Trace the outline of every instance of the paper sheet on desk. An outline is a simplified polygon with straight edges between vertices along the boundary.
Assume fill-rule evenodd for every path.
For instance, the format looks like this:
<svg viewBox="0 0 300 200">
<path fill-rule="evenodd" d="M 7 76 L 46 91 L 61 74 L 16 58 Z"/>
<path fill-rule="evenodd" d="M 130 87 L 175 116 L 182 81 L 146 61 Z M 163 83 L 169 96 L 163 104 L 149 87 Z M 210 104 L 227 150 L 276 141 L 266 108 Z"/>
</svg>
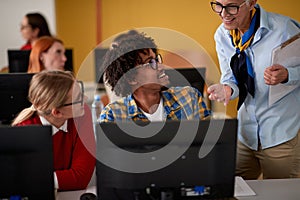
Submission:
<svg viewBox="0 0 300 200">
<path fill-rule="evenodd" d="M 290 39 L 285 42 L 277 48 L 273 50 L 272 61 L 273 64 L 280 64 L 288 68 L 293 67 L 300 65 L 300 33 L 298 33 Z M 295 85 L 287 85 L 280 84 L 276 85 L 270 86 L 269 95 L 269 106 L 270 106 L 289 93 L 293 90 L 299 86 Z"/>
<path fill-rule="evenodd" d="M 244 196 L 252 196 L 256 195 L 255 193 L 250 187 L 244 180 L 242 177 L 237 176 L 236 178 L 235 176 L 235 186 L 234 195 L 235 197 Z"/>
<path fill-rule="evenodd" d="M 86 193 L 92 193 L 96 195 L 97 195 L 97 190 L 96 186 L 90 186 L 86 189 Z"/>
</svg>

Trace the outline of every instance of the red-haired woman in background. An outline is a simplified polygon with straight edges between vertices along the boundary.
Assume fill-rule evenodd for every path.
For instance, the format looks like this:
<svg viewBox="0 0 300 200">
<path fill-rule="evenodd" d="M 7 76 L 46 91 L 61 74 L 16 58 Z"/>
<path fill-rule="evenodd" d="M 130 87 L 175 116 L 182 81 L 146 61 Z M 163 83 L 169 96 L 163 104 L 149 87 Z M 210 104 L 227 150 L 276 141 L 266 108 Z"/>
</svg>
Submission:
<svg viewBox="0 0 300 200">
<path fill-rule="evenodd" d="M 37 73 L 44 70 L 64 70 L 64 66 L 67 59 L 65 55 L 65 48 L 62 41 L 59 39 L 54 37 L 48 36 L 43 36 L 36 41 L 32 48 L 30 55 L 30 59 L 28 69 L 28 73 Z"/>
</svg>

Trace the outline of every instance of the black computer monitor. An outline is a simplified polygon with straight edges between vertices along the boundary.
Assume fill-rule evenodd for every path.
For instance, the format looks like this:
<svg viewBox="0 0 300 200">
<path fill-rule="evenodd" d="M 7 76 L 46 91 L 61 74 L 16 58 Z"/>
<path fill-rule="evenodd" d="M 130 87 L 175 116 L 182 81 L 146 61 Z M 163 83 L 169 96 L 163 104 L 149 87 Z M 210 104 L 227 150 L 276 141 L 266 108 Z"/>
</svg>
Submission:
<svg viewBox="0 0 300 200">
<path fill-rule="evenodd" d="M 152 194 L 153 199 L 160 199 L 155 194 L 160 196 L 169 195 L 176 199 L 207 198 L 233 198 L 234 192 L 237 130 L 237 119 L 220 120 L 190 121 L 178 121 L 152 122 L 148 124 L 142 123 L 137 124 L 128 122 L 118 123 L 104 123 L 97 126 L 97 162 L 96 166 L 97 182 L 97 193 L 101 200 L 113 199 L 111 195 L 117 195 L 121 199 L 142 199 L 138 195 L 151 196 Z"/>
<path fill-rule="evenodd" d="M 9 49 L 7 50 L 8 58 L 8 63 L 9 71 L 10 73 L 23 72 L 27 72 L 29 63 L 29 59 L 31 50 L 17 50 Z"/>
<path fill-rule="evenodd" d="M 27 72 L 29 64 L 29 59 L 31 50 L 20 50 L 8 49 L 7 52 L 8 58 L 8 62 L 9 72 L 12 73 L 18 73 Z M 65 64 L 65 70 L 72 71 L 73 71 L 73 50 L 71 49 L 66 49 L 65 54 L 67 58 L 67 60 Z"/>
<path fill-rule="evenodd" d="M 24 126 L 20 127 L 0 126 L 0 195 L 0 199 L 10 199 L 49 200 L 55 200 L 54 187 L 54 177 L 52 145 L 52 131 L 50 126 Z"/>
<path fill-rule="evenodd" d="M 206 68 L 198 68 L 194 67 L 196 68 L 169 68 L 165 69 L 165 73 L 169 76 L 170 84 L 170 86 L 185 86 L 189 85 L 196 88 L 203 94 L 205 82 L 205 78 Z"/>
<path fill-rule="evenodd" d="M 104 58 L 105 55 L 108 50 L 108 48 L 96 48 L 94 49 L 95 63 L 95 83 L 102 84 L 104 83 L 103 76 L 103 72 L 104 74 L 105 67 L 103 66 Z"/>
<path fill-rule="evenodd" d="M 66 48 L 65 53 L 67 60 L 65 63 L 64 69 L 68 71 L 72 71 L 74 70 L 73 67 L 73 49 L 67 49 Z"/>
<path fill-rule="evenodd" d="M 31 105 L 28 99 L 29 84 L 34 74 L 22 73 L 9 73 L 5 74 L 0 74 L 0 124 L 10 124 L 12 121 L 17 115 L 17 114 L 25 108 L 30 106 Z"/>
</svg>

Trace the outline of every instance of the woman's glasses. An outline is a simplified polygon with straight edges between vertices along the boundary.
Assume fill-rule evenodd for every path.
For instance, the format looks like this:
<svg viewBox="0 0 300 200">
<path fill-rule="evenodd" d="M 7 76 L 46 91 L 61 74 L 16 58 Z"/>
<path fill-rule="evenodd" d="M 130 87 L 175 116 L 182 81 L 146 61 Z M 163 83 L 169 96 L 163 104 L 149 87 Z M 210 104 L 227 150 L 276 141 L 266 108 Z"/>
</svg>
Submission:
<svg viewBox="0 0 300 200">
<path fill-rule="evenodd" d="M 136 66 L 139 67 L 150 67 L 154 70 L 157 70 L 158 66 L 158 64 L 162 64 L 163 60 L 162 62 L 162 58 L 160 54 L 158 54 L 155 59 L 151 59 L 150 62 Z"/>
<path fill-rule="evenodd" d="M 84 100 L 84 85 L 82 81 L 77 81 L 80 87 L 81 91 L 80 96 L 80 100 L 65 104 L 62 105 L 62 107 L 69 106 L 71 105 L 78 104 L 80 103 L 82 107 Z"/>
<path fill-rule="evenodd" d="M 224 8 L 226 12 L 227 13 L 231 15 L 236 15 L 239 11 L 240 7 L 241 8 L 244 4 L 245 6 L 246 0 L 244 2 L 239 5 L 233 5 L 223 6 L 221 3 L 217 2 L 210 2 L 212 10 L 217 13 L 221 14 L 223 10 Z"/>
</svg>

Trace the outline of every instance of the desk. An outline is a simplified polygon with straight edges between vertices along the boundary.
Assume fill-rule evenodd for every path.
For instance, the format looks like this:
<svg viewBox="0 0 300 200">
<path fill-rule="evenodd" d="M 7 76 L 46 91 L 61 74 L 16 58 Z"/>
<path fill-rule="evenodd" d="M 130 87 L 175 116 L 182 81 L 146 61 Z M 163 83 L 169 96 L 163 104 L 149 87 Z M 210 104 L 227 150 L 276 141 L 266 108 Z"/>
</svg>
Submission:
<svg viewBox="0 0 300 200">
<path fill-rule="evenodd" d="M 280 179 L 258 180 L 252 180 L 246 181 L 247 183 L 252 189 L 256 194 L 256 196 L 240 197 L 237 198 L 240 200 L 299 200 L 300 198 L 300 178 L 298 179 Z"/>
<path fill-rule="evenodd" d="M 253 189 L 257 196 L 237 197 L 238 200 L 299 200 L 300 198 L 300 178 L 298 179 L 280 179 L 258 180 L 250 180 L 246 181 L 249 186 Z M 96 191 L 96 190 L 95 186 L 91 186 L 86 190 L 73 191 L 65 192 L 59 192 L 57 195 L 57 199 L 55 200 L 79 200 L 80 195 L 86 192 Z"/>
</svg>

